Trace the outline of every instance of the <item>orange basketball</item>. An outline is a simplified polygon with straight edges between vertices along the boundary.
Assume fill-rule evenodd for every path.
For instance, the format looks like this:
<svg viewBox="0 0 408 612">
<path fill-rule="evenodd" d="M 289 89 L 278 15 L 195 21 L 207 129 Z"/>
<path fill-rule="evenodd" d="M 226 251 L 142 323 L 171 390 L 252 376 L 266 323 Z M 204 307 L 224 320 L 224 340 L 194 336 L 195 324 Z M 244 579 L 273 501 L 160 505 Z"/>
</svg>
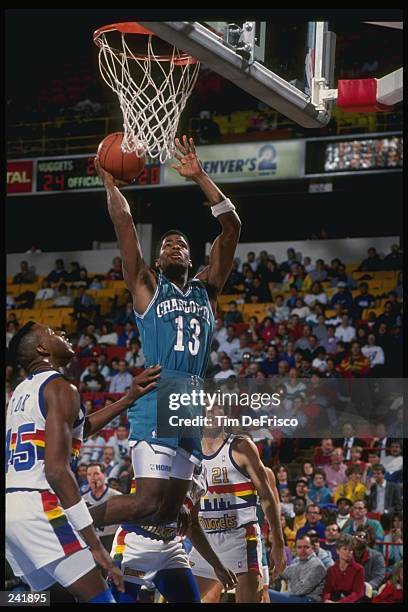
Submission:
<svg viewBox="0 0 408 612">
<path fill-rule="evenodd" d="M 114 178 L 122 181 L 129 182 L 133 181 L 141 174 L 145 167 L 145 157 L 137 157 L 136 153 L 122 153 L 121 146 L 124 134 L 121 132 L 117 132 L 108 135 L 101 141 L 98 147 L 98 155 L 100 163 L 103 169 L 110 173 Z"/>
</svg>

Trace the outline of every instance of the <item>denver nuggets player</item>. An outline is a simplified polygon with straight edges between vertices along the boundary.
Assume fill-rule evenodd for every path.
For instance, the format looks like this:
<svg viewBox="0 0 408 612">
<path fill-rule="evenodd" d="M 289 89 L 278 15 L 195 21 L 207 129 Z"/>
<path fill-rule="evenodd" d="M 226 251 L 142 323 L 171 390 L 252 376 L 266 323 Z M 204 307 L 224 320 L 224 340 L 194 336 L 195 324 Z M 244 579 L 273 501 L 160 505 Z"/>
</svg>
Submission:
<svg viewBox="0 0 408 612">
<path fill-rule="evenodd" d="M 30 321 L 14 336 L 9 346 L 10 360 L 26 369 L 28 376 L 15 389 L 8 405 L 6 444 L 6 556 L 15 574 L 22 577 L 33 590 L 40 591 L 50 588 L 54 583 L 59 583 L 81 602 L 100 603 L 115 603 L 111 592 L 101 574 L 99 567 L 111 575 L 117 588 L 123 590 L 123 577 L 102 545 L 94 529 L 92 519 L 81 496 L 72 468 L 77 460 L 83 435 L 92 435 L 130 405 L 137 397 L 153 388 L 159 372 L 157 367 L 145 371 L 135 379 L 129 392 L 117 402 L 89 417 L 85 417 L 78 390 L 58 372 L 57 368 L 66 365 L 75 353 L 64 332 L 57 334 L 49 327 Z"/>
<path fill-rule="evenodd" d="M 200 186 L 212 208 L 212 213 L 220 222 L 222 230 L 212 245 L 208 266 L 188 282 L 189 272 L 192 266 L 187 236 L 177 230 L 170 230 L 161 239 L 154 270 L 146 265 L 128 203 L 117 187 L 112 176 L 102 169 L 97 158 L 94 163 L 107 191 L 108 210 L 118 238 L 123 264 L 125 282 L 132 295 L 137 324 L 139 328 L 147 364 L 158 363 L 162 366 L 161 385 L 167 380 L 177 381 L 179 389 L 194 389 L 193 385 L 201 380 L 206 370 L 214 324 L 213 310 L 217 295 L 222 289 L 229 274 L 240 233 L 241 223 L 233 205 L 218 188 L 204 171 L 196 155 L 193 139 L 183 136 L 183 143 L 176 139 L 176 157 L 180 163 L 171 165 L 181 176 L 194 181 Z M 129 439 L 132 446 L 132 458 L 137 485 L 135 495 L 108 500 L 106 504 L 90 510 L 96 526 L 100 526 L 149 518 L 152 524 L 168 524 L 175 520 L 186 495 L 195 465 L 201 461 L 201 437 L 177 432 L 170 436 L 161 436 L 157 426 L 161 416 L 158 406 L 158 394 L 155 390 L 136 403 L 127 413 L 131 426 Z"/>
<path fill-rule="evenodd" d="M 262 591 L 261 577 L 262 571 L 262 550 L 260 532 L 256 509 L 259 498 L 272 532 L 273 544 L 271 563 L 275 577 L 285 569 L 284 543 L 280 520 L 280 504 L 275 482 L 271 481 L 260 459 L 256 445 L 248 437 L 228 435 L 222 425 L 213 424 L 203 429 L 203 465 L 207 474 L 208 491 L 200 502 L 199 521 L 208 538 L 210 544 L 224 565 L 237 574 L 236 603 L 259 603 Z M 215 587 L 217 575 L 195 547 L 190 554 L 192 570 L 197 579 L 202 597 Z M 224 415 L 224 408 L 215 404 L 212 410 L 207 412 L 207 416 Z"/>
</svg>

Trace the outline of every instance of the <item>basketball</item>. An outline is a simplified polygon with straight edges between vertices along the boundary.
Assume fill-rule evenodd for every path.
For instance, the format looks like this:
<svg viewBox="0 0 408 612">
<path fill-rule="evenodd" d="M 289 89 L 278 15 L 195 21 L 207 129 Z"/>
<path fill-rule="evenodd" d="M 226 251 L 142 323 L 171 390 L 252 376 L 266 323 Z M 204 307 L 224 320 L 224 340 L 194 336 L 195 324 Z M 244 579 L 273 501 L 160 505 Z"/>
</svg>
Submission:
<svg viewBox="0 0 408 612">
<path fill-rule="evenodd" d="M 123 132 L 115 132 L 105 137 L 100 143 L 98 147 L 98 155 L 100 163 L 103 169 L 110 173 L 116 179 L 126 182 L 130 182 L 136 179 L 143 171 L 145 167 L 145 157 L 139 157 L 134 153 L 124 153 L 121 148 L 121 144 L 124 136 Z"/>
</svg>

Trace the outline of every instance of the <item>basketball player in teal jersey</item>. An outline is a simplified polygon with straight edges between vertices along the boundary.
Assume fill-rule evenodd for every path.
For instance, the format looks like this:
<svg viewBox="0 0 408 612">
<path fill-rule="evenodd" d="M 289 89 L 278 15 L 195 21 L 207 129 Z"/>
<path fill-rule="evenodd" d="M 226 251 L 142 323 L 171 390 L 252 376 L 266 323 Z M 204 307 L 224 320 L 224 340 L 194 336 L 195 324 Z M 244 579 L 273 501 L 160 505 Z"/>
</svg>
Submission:
<svg viewBox="0 0 408 612">
<path fill-rule="evenodd" d="M 178 391 L 192 391 L 205 374 L 213 331 L 216 299 L 228 278 L 240 233 L 241 223 L 234 207 L 204 171 L 196 155 L 193 139 L 184 136 L 181 143 L 177 138 L 175 158 L 180 162 L 171 166 L 182 176 L 197 183 L 203 192 L 221 226 L 221 232 L 212 245 L 208 266 L 189 281 L 189 272 L 192 267 L 188 238 L 178 230 L 169 230 L 160 240 L 154 270 L 144 262 L 139 240 L 127 200 L 120 192 L 113 177 L 101 167 L 96 157 L 95 163 L 96 169 L 104 184 L 107 194 L 108 210 L 116 232 L 122 257 L 124 278 L 133 299 L 133 304 L 147 366 L 160 363 L 162 384 L 177 382 Z M 159 428 L 158 391 L 146 395 L 145 401 L 137 402 L 127 411 L 131 427 L 129 439 L 132 446 L 132 456 L 136 485 L 136 494 L 111 499 L 90 511 L 96 526 L 140 520 L 147 517 L 151 524 L 166 524 L 175 520 L 186 496 L 195 466 L 201 462 L 201 437 L 176 431 L 172 438 L 168 435 L 161 437 Z"/>
</svg>

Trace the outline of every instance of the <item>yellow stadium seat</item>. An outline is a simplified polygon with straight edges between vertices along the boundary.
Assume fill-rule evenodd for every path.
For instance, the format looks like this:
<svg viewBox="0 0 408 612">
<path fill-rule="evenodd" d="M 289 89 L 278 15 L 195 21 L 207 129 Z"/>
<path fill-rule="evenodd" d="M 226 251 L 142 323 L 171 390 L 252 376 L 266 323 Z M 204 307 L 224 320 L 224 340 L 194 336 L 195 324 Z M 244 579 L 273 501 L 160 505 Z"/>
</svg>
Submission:
<svg viewBox="0 0 408 612">
<path fill-rule="evenodd" d="M 251 316 L 256 316 L 260 321 L 266 316 L 268 316 L 269 311 L 271 307 L 271 303 L 265 303 L 263 304 L 244 304 L 242 311 L 245 322 L 247 322 Z"/>
<path fill-rule="evenodd" d="M 44 300 L 36 300 L 35 303 L 35 308 L 42 310 L 46 308 L 51 308 L 54 300 L 52 299 L 46 299 Z"/>
<path fill-rule="evenodd" d="M 14 296 L 16 296 L 23 292 L 22 291 L 21 289 L 22 285 L 16 284 L 10 284 L 12 285 L 7 285 L 7 294 Z"/>
</svg>

